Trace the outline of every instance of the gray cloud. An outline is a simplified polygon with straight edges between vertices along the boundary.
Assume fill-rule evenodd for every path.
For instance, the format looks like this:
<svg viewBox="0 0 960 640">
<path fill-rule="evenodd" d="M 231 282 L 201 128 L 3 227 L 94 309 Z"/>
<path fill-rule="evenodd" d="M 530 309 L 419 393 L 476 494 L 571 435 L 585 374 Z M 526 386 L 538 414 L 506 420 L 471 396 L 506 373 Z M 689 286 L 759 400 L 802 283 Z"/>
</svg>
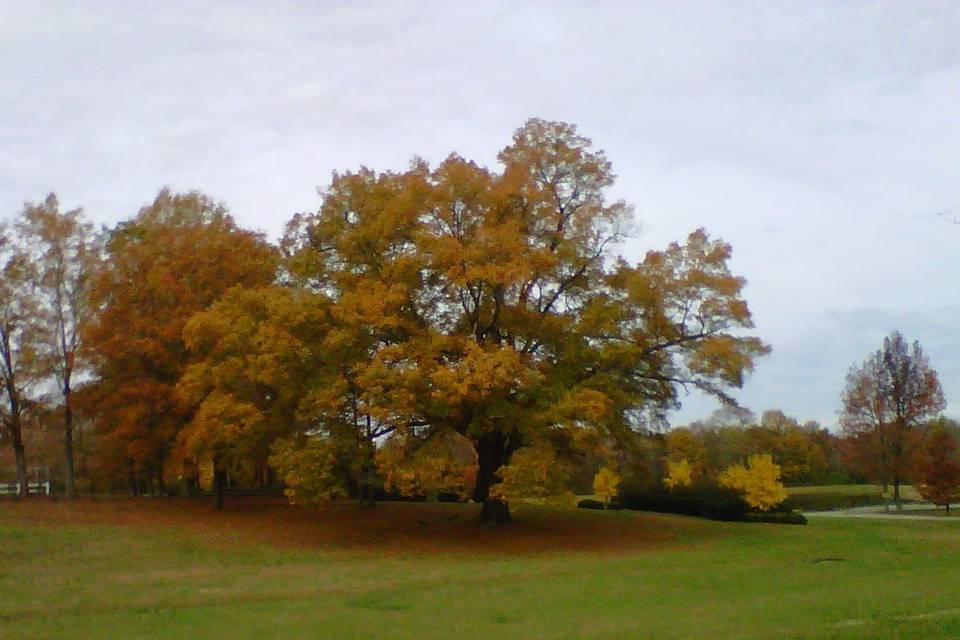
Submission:
<svg viewBox="0 0 960 640">
<path fill-rule="evenodd" d="M 282 3 L 9 3 L 0 7 L 0 212 L 11 213 L 54 188 L 66 206 L 83 205 L 94 219 L 108 224 L 130 215 L 161 187 L 200 188 L 228 203 L 241 223 L 277 234 L 292 213 L 317 206 L 316 190 L 334 170 L 357 167 L 401 168 L 415 153 L 435 162 L 453 150 L 489 165 L 523 120 L 531 115 L 573 121 L 606 150 L 620 177 L 615 192 L 635 204 L 643 232 L 621 248 L 632 259 L 702 226 L 734 244 L 734 269 L 749 279 L 748 293 L 759 333 L 775 347 L 740 395 L 751 408 L 783 407 L 786 411 L 832 423 L 845 370 L 876 347 L 882 335 L 897 327 L 926 344 L 950 399 L 960 400 L 957 342 L 951 339 L 958 302 L 952 286 L 960 274 L 960 229 L 935 216 L 936 211 L 958 211 L 956 115 L 960 102 L 960 8 L 945 2 L 799 3 L 761 2 L 605 3 Z M 675 420 L 691 420 L 711 410 L 709 403 L 693 398 Z"/>
</svg>

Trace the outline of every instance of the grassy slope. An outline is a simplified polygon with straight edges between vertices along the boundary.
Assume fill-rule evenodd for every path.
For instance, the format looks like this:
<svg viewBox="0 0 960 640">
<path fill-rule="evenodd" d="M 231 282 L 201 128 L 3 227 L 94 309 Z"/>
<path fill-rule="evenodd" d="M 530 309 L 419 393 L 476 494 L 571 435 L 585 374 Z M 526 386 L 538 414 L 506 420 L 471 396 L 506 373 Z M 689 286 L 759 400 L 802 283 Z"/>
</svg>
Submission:
<svg viewBox="0 0 960 640">
<path fill-rule="evenodd" d="M 911 638 L 960 636 L 960 530 L 947 522 L 817 521 L 805 527 L 723 524 L 682 518 L 629 513 L 579 512 L 575 517 L 585 531 L 610 523 L 645 530 L 663 529 L 678 542 L 639 542 L 622 554 L 587 551 L 550 551 L 513 556 L 501 549 L 459 554 L 393 549 L 388 555 L 370 549 L 330 547 L 286 548 L 251 540 L 231 541 L 228 530 L 199 532 L 190 528 L 59 521 L 31 522 L 30 512 L 0 503 L 0 638 L 64 637 L 257 638 L 277 637 L 400 638 L 750 637 Z M 467 507 L 450 505 L 444 509 L 467 516 Z M 278 525 L 266 517 L 259 525 L 266 530 Z"/>
<path fill-rule="evenodd" d="M 787 487 L 788 494 L 792 496 L 816 494 L 829 494 L 849 496 L 882 496 L 880 485 L 864 484 L 848 484 L 842 485 L 808 486 Z M 911 500 L 917 500 L 922 499 L 916 489 L 910 485 L 902 485 L 901 494 L 904 499 Z M 892 500 L 893 491 L 892 487 L 888 487 L 886 496 Z"/>
</svg>

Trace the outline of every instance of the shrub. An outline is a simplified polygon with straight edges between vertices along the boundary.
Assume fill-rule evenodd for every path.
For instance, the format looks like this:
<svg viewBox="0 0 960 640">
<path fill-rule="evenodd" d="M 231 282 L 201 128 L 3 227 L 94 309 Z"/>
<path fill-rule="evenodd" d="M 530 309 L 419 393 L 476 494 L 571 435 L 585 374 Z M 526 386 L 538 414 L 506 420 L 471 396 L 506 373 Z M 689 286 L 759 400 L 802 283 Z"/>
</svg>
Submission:
<svg viewBox="0 0 960 640">
<path fill-rule="evenodd" d="M 742 520 L 749 507 L 739 492 L 728 488 L 704 485 L 697 485 L 676 489 L 671 491 L 660 485 L 645 485 L 634 480 L 627 479 L 622 482 L 618 503 L 629 509 L 688 515 L 719 520 L 734 521 Z"/>
<path fill-rule="evenodd" d="M 808 520 L 801 514 L 794 512 L 751 512 L 744 515 L 744 521 L 749 522 L 756 522 L 777 524 L 806 525 Z"/>
<path fill-rule="evenodd" d="M 781 503 L 787 498 L 787 494 L 780 480 L 781 470 L 779 466 L 774 463 L 771 454 L 758 454 L 749 456 L 747 467 L 739 464 L 730 467 L 720 475 L 719 482 L 721 486 L 743 492 L 746 501 L 750 507 L 762 512 L 769 511 Z"/>
<path fill-rule="evenodd" d="M 593 481 L 593 492 L 605 503 L 609 503 L 612 498 L 616 497 L 618 491 L 618 487 L 622 479 L 619 475 L 608 467 L 604 467 L 598 471 Z"/>
<path fill-rule="evenodd" d="M 604 509 L 604 505 L 601 501 L 593 499 L 582 499 L 577 502 L 577 508 L 588 509 L 598 509 L 600 510 Z"/>
</svg>

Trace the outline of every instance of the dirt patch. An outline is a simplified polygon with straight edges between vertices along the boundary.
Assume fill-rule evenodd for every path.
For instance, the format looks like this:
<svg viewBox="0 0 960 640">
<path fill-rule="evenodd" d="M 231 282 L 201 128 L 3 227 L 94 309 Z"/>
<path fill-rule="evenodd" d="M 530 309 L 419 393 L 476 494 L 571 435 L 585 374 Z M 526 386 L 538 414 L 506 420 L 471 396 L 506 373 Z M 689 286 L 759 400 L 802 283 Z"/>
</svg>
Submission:
<svg viewBox="0 0 960 640">
<path fill-rule="evenodd" d="M 470 504 L 417 503 L 382 503 L 372 510 L 362 510 L 355 504 L 335 504 L 314 510 L 290 505 L 284 499 L 234 498 L 222 512 L 213 511 L 206 499 L 143 498 L 139 499 L 89 499 L 67 502 L 37 499 L 0 505 L 0 521 L 36 526 L 91 525 L 155 528 L 171 527 L 193 532 L 214 545 L 261 544 L 290 548 L 322 548 L 369 553 L 478 552 L 527 555 L 561 551 L 582 551 L 624 553 L 678 544 L 680 536 L 694 530 L 704 530 L 705 524 L 697 520 L 666 515 L 626 512 L 600 512 L 522 507 L 515 509 L 515 522 L 501 527 L 490 527 L 477 524 L 479 506 Z"/>
</svg>

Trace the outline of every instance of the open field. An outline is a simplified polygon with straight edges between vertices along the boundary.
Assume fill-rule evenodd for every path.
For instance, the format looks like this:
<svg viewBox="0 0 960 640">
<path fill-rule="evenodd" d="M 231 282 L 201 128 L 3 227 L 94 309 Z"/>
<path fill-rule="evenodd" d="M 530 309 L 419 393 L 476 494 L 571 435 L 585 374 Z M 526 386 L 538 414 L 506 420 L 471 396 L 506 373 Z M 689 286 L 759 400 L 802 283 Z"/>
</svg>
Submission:
<svg viewBox="0 0 960 640">
<path fill-rule="evenodd" d="M 893 491 L 892 487 L 888 487 L 886 494 L 882 493 L 881 485 L 865 484 L 843 484 L 841 485 L 807 486 L 787 487 L 787 491 L 790 496 L 818 494 L 829 494 L 853 496 L 886 496 L 892 499 Z M 910 485 L 901 485 L 901 496 L 907 500 L 917 500 L 922 499 L 916 489 Z"/>
<path fill-rule="evenodd" d="M 791 506 L 802 511 L 821 511 L 865 507 L 873 505 L 893 504 L 893 488 L 889 487 L 885 494 L 881 486 L 866 484 L 848 484 L 840 485 L 786 487 Z M 909 485 L 904 485 L 900 487 L 903 501 L 922 501 L 921 496 L 915 488 Z"/>
<path fill-rule="evenodd" d="M 310 512 L 272 502 L 245 501 L 217 514 L 198 501 L 144 500 L 0 503 L 0 638 L 160 637 L 513 638 L 692 638 L 923 638 L 960 636 L 960 531 L 953 523 L 861 520 L 817 520 L 804 527 L 720 523 L 674 516 L 621 512 L 520 510 L 517 524 L 498 530 L 474 525 L 475 505 L 391 504 L 363 513 L 351 505 Z"/>
</svg>

